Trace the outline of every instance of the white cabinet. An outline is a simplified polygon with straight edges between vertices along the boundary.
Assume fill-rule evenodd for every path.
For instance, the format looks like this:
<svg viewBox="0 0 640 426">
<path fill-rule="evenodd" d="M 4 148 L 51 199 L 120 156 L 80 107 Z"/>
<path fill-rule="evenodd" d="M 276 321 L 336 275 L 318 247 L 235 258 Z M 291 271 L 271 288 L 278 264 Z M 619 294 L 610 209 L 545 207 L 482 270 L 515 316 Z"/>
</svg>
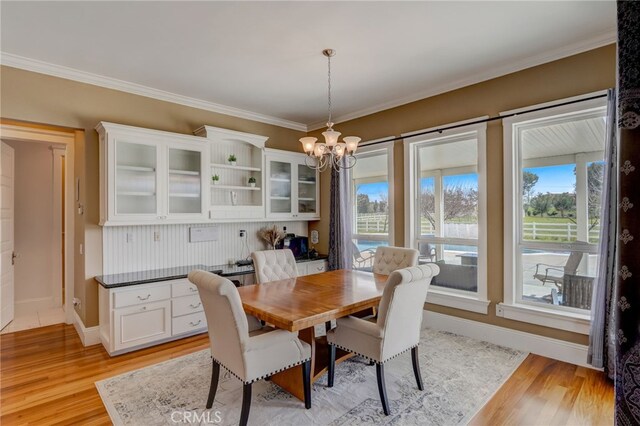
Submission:
<svg viewBox="0 0 640 426">
<path fill-rule="evenodd" d="M 110 355 L 115 355 L 204 332 L 207 326 L 202 304 L 196 287 L 185 278 L 181 279 L 107 289 L 101 286 L 99 292 L 100 333 L 102 344 Z"/>
<path fill-rule="evenodd" d="M 311 275 L 320 273 L 324 272 L 328 270 L 328 262 L 325 260 L 313 260 L 315 261 L 303 262 L 297 264 L 298 274 L 300 276 Z"/>
<path fill-rule="evenodd" d="M 266 199 L 267 217 L 272 218 L 307 220 L 319 219 L 319 176 L 317 171 L 308 167 L 305 162 L 306 155 L 285 151 L 266 149 L 265 161 L 266 165 L 266 184 L 267 192 Z"/>
<path fill-rule="evenodd" d="M 209 219 L 227 221 L 242 219 L 261 219 L 265 218 L 264 155 L 264 147 L 268 137 L 209 126 L 204 126 L 194 131 L 196 135 L 206 138 L 209 144 L 208 185 L 210 193 Z"/>
<path fill-rule="evenodd" d="M 206 221 L 206 206 L 208 202 L 208 193 L 204 190 L 209 178 L 206 171 L 208 149 L 207 142 L 198 137 L 101 122 L 96 128 L 100 137 L 100 225 L 127 225 L 161 223 L 194 223 Z"/>
</svg>

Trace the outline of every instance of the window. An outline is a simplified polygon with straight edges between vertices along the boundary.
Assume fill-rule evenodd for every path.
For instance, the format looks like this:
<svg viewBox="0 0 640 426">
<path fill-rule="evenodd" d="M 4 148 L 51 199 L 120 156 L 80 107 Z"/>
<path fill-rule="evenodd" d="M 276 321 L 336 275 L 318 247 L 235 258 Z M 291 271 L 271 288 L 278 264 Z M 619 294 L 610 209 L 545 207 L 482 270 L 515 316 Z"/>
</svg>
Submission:
<svg viewBox="0 0 640 426">
<path fill-rule="evenodd" d="M 504 119 L 505 167 L 505 304 L 505 315 L 523 320 L 511 306 L 547 312 L 544 323 L 530 313 L 524 314 L 533 322 L 574 331 L 589 332 L 583 320 L 588 319 L 593 283 L 597 274 L 600 204 L 604 166 L 605 123 L 606 111 L 603 100 L 598 99 Z M 553 321 L 554 316 L 572 318 L 576 321 Z"/>
<path fill-rule="evenodd" d="M 405 138 L 405 151 L 407 168 L 406 179 L 407 244 L 420 250 L 419 263 L 433 262 L 439 265 L 441 271 L 431 282 L 431 302 L 487 314 L 488 303 L 486 299 L 485 176 L 484 169 L 486 130 L 485 124 L 466 126 L 451 130 L 417 137 Z"/>
<path fill-rule="evenodd" d="M 393 142 L 368 147 L 364 146 L 360 148 L 356 154 L 357 161 L 354 167 L 350 170 L 351 190 L 354 209 L 353 216 L 353 238 L 356 249 L 354 255 L 354 267 L 358 269 L 366 269 L 371 268 L 373 259 L 372 254 L 378 246 L 393 245 L 393 181 Z"/>
</svg>

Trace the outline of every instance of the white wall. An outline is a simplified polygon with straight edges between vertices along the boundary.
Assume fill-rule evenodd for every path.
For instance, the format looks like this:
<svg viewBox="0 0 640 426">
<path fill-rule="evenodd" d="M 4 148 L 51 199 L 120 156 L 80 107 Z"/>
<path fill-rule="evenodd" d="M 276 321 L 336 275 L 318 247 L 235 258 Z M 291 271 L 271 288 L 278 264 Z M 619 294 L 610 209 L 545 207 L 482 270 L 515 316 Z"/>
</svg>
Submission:
<svg viewBox="0 0 640 426">
<path fill-rule="evenodd" d="M 239 230 L 247 230 L 248 253 L 245 248 L 245 255 L 253 251 L 266 249 L 265 244 L 258 238 L 257 233 L 260 228 L 273 225 L 270 221 L 263 223 L 231 223 L 212 225 L 159 225 L 103 227 L 103 274 L 109 274 L 202 264 L 208 266 L 226 264 L 229 259 L 240 259 L 243 241 L 239 236 Z M 218 241 L 189 243 L 189 226 L 216 226 L 218 230 Z M 286 226 L 287 232 L 305 236 L 309 234 L 307 222 L 297 222 L 276 222 L 279 228 Z M 159 241 L 154 241 L 154 232 L 159 232 Z M 127 234 L 131 235 L 128 242 Z"/>
<path fill-rule="evenodd" d="M 52 280 L 54 269 L 54 261 L 61 261 L 53 258 L 54 248 L 53 210 L 54 206 L 53 179 L 53 155 L 48 144 L 20 142 L 6 142 L 15 149 L 15 221 L 14 225 L 15 235 L 15 251 L 18 255 L 16 260 L 14 281 L 16 314 L 31 312 L 48 307 L 61 305 L 62 283 L 60 276 L 55 295 Z M 57 252 L 60 253 L 61 247 L 57 247 Z"/>
</svg>

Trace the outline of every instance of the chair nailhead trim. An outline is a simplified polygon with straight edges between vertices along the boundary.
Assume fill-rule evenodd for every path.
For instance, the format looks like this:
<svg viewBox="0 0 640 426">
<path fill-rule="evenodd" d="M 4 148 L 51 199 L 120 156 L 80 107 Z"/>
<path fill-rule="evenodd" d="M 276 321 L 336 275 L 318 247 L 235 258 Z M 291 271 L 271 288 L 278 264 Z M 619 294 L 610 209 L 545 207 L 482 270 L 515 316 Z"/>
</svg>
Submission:
<svg viewBox="0 0 640 426">
<path fill-rule="evenodd" d="M 378 364 L 382 364 L 407 352 L 418 346 L 417 344 L 410 347 L 400 352 L 393 356 L 389 357 L 382 361 L 377 361 L 365 355 L 352 350 L 352 349 L 347 348 L 337 344 L 332 344 L 336 347 L 348 352 L 350 352 L 357 355 L 374 362 L 374 363 Z"/>
<path fill-rule="evenodd" d="M 302 364 L 310 360 L 312 358 L 305 359 L 301 361 L 284 367 L 256 378 L 250 381 L 246 381 L 242 379 L 236 374 L 227 367 L 212 356 L 211 357 L 212 359 L 226 370 L 232 375 L 245 384 L 250 384 L 263 379 L 277 373 L 288 369 Z"/>
</svg>

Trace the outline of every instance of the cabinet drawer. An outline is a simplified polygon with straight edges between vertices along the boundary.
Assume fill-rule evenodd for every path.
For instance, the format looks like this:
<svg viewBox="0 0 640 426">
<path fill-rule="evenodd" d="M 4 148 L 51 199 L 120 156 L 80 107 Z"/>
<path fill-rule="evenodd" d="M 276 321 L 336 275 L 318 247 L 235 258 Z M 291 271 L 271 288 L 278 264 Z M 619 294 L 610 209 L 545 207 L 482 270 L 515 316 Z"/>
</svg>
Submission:
<svg viewBox="0 0 640 426">
<path fill-rule="evenodd" d="M 176 317 L 184 315 L 203 311 L 202 303 L 198 295 L 191 296 L 186 296 L 178 298 L 172 299 L 172 316 Z"/>
<path fill-rule="evenodd" d="M 205 331 L 207 326 L 206 319 L 204 312 L 199 312 L 191 314 L 178 317 L 172 319 L 172 332 L 173 336 L 181 334 L 200 330 Z"/>
<path fill-rule="evenodd" d="M 114 310 L 114 324 L 115 350 L 132 347 L 160 340 L 171 336 L 171 326 L 170 303 L 169 299 L 163 301 L 136 306 L 132 306 Z"/>
<path fill-rule="evenodd" d="M 197 287 L 193 284 L 187 279 L 182 279 L 184 280 L 180 280 L 174 281 L 171 285 L 171 291 L 172 297 L 178 297 L 192 295 L 197 295 L 198 293 Z"/>
<path fill-rule="evenodd" d="M 119 308 L 127 306 L 146 304 L 152 302 L 169 299 L 171 296 L 171 290 L 169 285 L 163 285 L 165 286 L 149 287 L 139 289 L 123 291 L 118 291 L 114 293 L 114 307 Z"/>
<path fill-rule="evenodd" d="M 327 263 L 324 261 L 313 261 L 307 263 L 307 274 L 310 275 L 319 273 L 324 272 L 327 270 Z"/>
</svg>

